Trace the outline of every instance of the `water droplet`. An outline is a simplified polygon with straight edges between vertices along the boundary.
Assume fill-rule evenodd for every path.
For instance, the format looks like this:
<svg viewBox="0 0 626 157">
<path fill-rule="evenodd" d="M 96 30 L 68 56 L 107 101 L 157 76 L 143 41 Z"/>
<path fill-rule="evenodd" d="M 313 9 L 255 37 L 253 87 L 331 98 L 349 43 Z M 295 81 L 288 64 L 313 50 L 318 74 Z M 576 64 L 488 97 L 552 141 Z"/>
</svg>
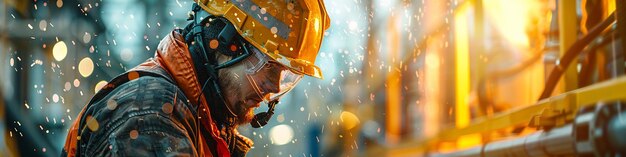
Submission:
<svg viewBox="0 0 626 157">
<path fill-rule="evenodd" d="M 277 116 L 277 120 L 280 124 L 281 123 L 285 120 L 284 114 L 281 114 Z"/>
<path fill-rule="evenodd" d="M 83 42 L 85 43 L 89 43 L 91 40 L 91 35 L 89 33 L 85 32 L 85 34 L 83 36 Z"/>
<path fill-rule="evenodd" d="M 165 103 L 162 107 L 162 111 L 167 114 L 171 114 L 173 111 L 173 105 L 170 103 L 169 102 Z"/>
<path fill-rule="evenodd" d="M 137 139 L 139 134 L 137 130 L 131 130 L 129 134 L 131 139 Z"/>
<path fill-rule="evenodd" d="M 47 21 L 45 20 L 41 20 L 39 23 L 39 29 L 43 31 L 46 31 L 47 29 Z"/>
<path fill-rule="evenodd" d="M 59 100 L 59 96 L 57 94 L 53 94 L 52 98 L 54 103 L 57 103 Z"/>
<path fill-rule="evenodd" d="M 128 73 L 128 77 L 129 81 L 139 78 L 139 73 L 135 71 L 132 71 Z"/>
<path fill-rule="evenodd" d="M 64 90 L 67 91 L 69 91 L 71 89 L 71 85 L 70 82 L 66 82 L 64 86 Z"/>
<path fill-rule="evenodd" d="M 79 87 L 80 83 L 81 82 L 77 79 L 76 78 L 73 82 L 74 87 Z"/>
<path fill-rule="evenodd" d="M 220 45 L 219 44 L 218 40 L 214 39 L 212 39 L 209 44 L 210 48 L 213 49 L 218 49 L 216 48 Z"/>
<path fill-rule="evenodd" d="M 113 99 L 109 99 L 107 102 L 107 109 L 111 110 L 115 110 L 118 105 L 116 101 Z"/>
<path fill-rule="evenodd" d="M 293 10 L 294 8 L 294 4 L 292 3 L 288 3 L 287 8 L 289 10 Z"/>
</svg>

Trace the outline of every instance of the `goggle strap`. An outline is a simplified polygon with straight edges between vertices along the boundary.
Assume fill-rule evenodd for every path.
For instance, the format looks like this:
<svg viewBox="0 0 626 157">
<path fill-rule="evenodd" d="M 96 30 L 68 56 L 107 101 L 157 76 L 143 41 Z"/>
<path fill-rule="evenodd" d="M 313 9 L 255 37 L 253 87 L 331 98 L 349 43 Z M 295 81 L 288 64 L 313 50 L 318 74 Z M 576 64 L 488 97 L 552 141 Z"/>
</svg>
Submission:
<svg viewBox="0 0 626 157">
<path fill-rule="evenodd" d="M 251 54 L 248 49 L 246 45 L 240 39 L 239 41 L 242 45 L 244 52 L 242 55 L 235 57 L 235 58 L 228 61 L 222 64 L 221 64 L 214 69 L 217 70 L 227 67 L 231 66 L 242 61 L 247 58 L 247 57 L 251 55 Z"/>
</svg>

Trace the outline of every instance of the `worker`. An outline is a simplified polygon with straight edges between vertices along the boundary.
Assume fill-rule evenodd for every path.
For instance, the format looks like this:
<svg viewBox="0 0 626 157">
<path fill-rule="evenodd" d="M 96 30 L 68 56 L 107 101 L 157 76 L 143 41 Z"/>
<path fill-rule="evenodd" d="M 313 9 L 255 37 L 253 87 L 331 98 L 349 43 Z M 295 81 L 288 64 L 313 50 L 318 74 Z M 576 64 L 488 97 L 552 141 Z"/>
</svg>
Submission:
<svg viewBox="0 0 626 157">
<path fill-rule="evenodd" d="M 154 57 L 113 79 L 93 96 L 81 112 L 69 130 L 62 156 L 244 156 L 251 149 L 253 142 L 237 132 L 237 126 L 250 123 L 254 127 L 264 126 L 272 115 L 280 97 L 292 89 L 304 75 L 322 79 L 320 68 L 314 65 L 325 30 L 330 26 L 330 20 L 325 10 L 322 0 L 295 0 L 281 1 L 243 0 L 195 0 L 188 19 L 190 23 L 184 28 L 174 30 L 160 42 Z M 260 106 L 260 101 L 268 105 L 268 111 L 254 115 L 253 109 Z"/>
</svg>

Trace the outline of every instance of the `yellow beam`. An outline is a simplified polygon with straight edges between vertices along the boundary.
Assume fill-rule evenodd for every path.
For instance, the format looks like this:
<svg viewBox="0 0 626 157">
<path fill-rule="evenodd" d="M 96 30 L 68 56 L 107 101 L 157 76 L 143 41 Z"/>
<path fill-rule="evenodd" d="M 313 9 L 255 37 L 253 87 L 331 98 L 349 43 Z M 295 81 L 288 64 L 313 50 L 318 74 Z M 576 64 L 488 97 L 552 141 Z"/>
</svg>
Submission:
<svg viewBox="0 0 626 157">
<path fill-rule="evenodd" d="M 606 5 L 607 9 L 605 13 L 605 16 L 607 16 L 614 12 L 616 9 L 616 1 L 614 0 L 606 0 L 605 2 L 607 6 Z"/>
<path fill-rule="evenodd" d="M 469 29 L 468 18 L 467 14 L 469 10 L 465 9 L 470 5 L 463 5 L 458 7 L 454 13 L 454 24 L 455 56 L 454 54 L 455 62 L 455 113 L 455 123 L 457 128 L 462 128 L 468 126 L 471 120 L 468 99 L 470 91 L 470 84 L 469 41 Z M 456 148 L 466 148 L 480 143 L 480 136 L 474 135 L 468 135 L 460 138 L 457 142 Z"/>
<path fill-rule="evenodd" d="M 558 0 L 558 13 L 559 35 L 559 39 L 560 43 L 559 47 L 560 51 L 560 56 L 564 55 L 568 48 L 570 48 L 577 39 L 577 20 L 576 5 L 576 1 L 570 0 Z M 577 64 L 571 64 L 567 68 L 564 74 L 564 84 L 561 85 L 560 88 L 562 92 L 570 91 L 576 89 L 578 85 L 578 77 L 576 68 Z"/>
<path fill-rule="evenodd" d="M 400 139 L 401 135 L 401 125 L 403 114 L 401 107 L 402 107 L 401 96 L 401 75 L 397 69 L 402 69 L 399 65 L 395 63 L 399 55 L 401 44 L 399 40 L 399 34 L 396 25 L 397 18 L 391 18 L 388 24 L 389 26 L 387 32 L 390 32 L 387 38 L 391 40 L 388 45 L 389 53 L 388 62 L 392 63 L 390 69 L 388 76 L 385 83 L 387 85 L 386 92 L 387 97 L 386 100 L 386 123 L 386 140 L 388 144 L 393 144 L 397 143 Z"/>
<path fill-rule="evenodd" d="M 455 52 L 455 81 L 456 109 L 455 117 L 456 127 L 464 127 L 468 125 L 470 121 L 469 108 L 467 101 L 470 92 L 469 87 L 469 81 L 470 77 L 469 70 L 469 38 L 467 17 L 467 13 L 466 9 L 460 9 L 455 12 L 454 16 Z"/>
</svg>

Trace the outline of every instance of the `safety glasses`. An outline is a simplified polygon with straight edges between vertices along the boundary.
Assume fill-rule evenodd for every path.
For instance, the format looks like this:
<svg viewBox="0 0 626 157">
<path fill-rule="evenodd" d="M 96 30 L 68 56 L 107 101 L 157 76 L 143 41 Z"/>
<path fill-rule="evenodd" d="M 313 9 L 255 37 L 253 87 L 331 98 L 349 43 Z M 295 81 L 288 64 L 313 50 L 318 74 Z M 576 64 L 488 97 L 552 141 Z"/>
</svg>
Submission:
<svg viewBox="0 0 626 157">
<path fill-rule="evenodd" d="M 246 77 L 256 92 L 260 99 L 269 102 L 280 99 L 285 94 L 294 88 L 303 76 L 303 74 L 297 73 L 280 63 L 275 61 L 250 44 L 246 44 L 245 46 L 252 54 L 244 60 L 244 62 L 246 69 Z"/>
</svg>

